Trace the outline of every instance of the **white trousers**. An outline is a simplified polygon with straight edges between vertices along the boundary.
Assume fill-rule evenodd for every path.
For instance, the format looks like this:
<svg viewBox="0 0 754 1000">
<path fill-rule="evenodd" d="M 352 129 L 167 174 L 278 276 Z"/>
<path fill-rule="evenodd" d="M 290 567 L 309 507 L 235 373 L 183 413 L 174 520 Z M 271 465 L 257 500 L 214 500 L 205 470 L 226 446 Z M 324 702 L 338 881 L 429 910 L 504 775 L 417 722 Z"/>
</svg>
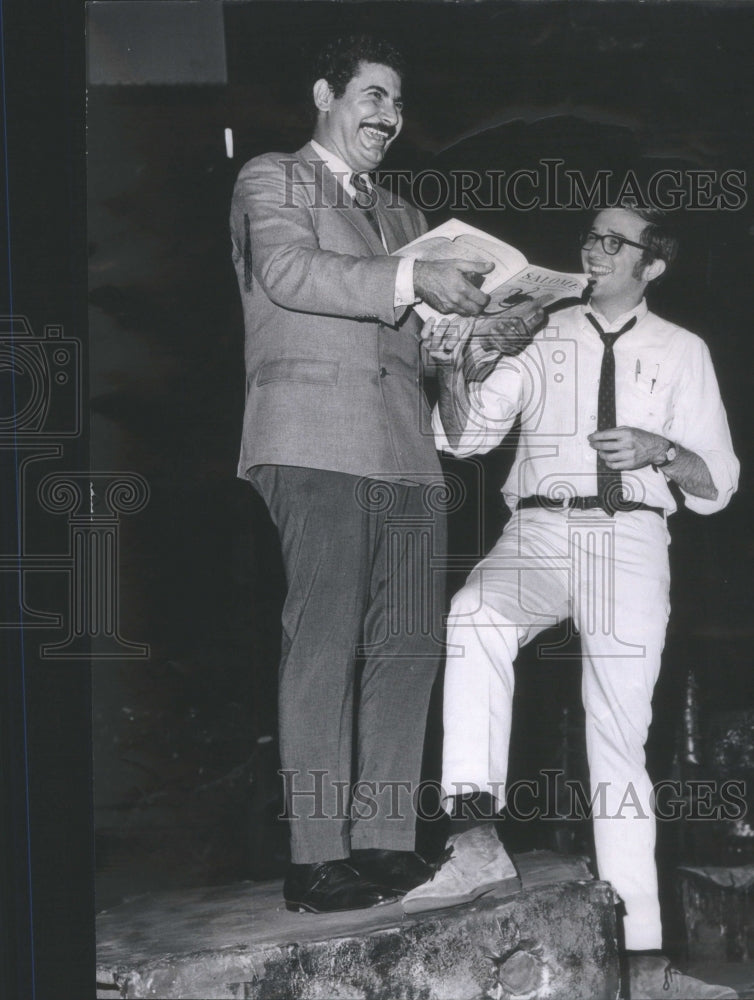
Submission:
<svg viewBox="0 0 754 1000">
<path fill-rule="evenodd" d="M 514 679 L 513 664 L 519 648 L 543 630 L 572 615 L 580 634 L 583 668 L 582 682 L 597 864 L 600 877 L 611 883 L 625 904 L 624 933 L 628 950 L 660 949 L 662 940 L 655 859 L 655 819 L 651 806 L 651 784 L 646 771 L 644 748 L 651 719 L 651 698 L 659 670 L 669 611 L 668 533 L 664 519 L 649 511 L 619 513 L 611 518 L 601 511 L 549 510 L 532 509 L 515 513 L 491 553 L 478 564 L 453 600 L 448 621 L 448 655 L 445 674 L 443 784 L 447 796 L 473 788 L 490 791 L 503 806 L 508 759 Z"/>
</svg>

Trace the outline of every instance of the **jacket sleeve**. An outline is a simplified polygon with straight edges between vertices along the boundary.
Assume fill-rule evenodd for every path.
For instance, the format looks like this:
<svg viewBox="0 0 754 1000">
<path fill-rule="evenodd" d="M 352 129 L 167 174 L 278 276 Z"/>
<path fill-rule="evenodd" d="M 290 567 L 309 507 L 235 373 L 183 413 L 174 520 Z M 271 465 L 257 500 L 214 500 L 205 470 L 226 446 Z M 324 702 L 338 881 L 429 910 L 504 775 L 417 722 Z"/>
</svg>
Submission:
<svg viewBox="0 0 754 1000">
<path fill-rule="evenodd" d="M 399 258 L 383 255 L 355 255 L 320 249 L 312 204 L 312 183 L 295 179 L 295 159 L 281 154 L 273 154 L 250 161 L 241 171 L 234 190 L 231 212 L 231 228 L 234 264 L 245 267 L 247 280 L 245 290 L 250 291 L 249 269 L 270 300 L 284 308 L 302 312 L 384 322 L 393 326 L 397 320 L 394 304 L 395 286 Z"/>
</svg>

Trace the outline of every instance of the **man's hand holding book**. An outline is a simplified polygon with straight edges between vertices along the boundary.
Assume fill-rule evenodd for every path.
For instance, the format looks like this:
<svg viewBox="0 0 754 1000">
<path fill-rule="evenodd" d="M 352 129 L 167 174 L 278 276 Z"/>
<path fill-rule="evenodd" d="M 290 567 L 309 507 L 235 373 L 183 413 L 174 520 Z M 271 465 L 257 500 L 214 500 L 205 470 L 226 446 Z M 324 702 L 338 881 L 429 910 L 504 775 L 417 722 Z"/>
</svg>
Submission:
<svg viewBox="0 0 754 1000">
<path fill-rule="evenodd" d="M 462 319 L 457 317 L 445 318 L 436 321 L 431 318 L 425 322 L 421 334 L 426 350 L 437 364 L 462 368 L 465 382 L 483 381 L 495 367 L 503 356 L 516 356 L 532 341 L 535 332 L 545 323 L 546 315 L 541 306 L 532 301 L 523 314 L 508 318 L 502 315 L 486 315 Z"/>
</svg>

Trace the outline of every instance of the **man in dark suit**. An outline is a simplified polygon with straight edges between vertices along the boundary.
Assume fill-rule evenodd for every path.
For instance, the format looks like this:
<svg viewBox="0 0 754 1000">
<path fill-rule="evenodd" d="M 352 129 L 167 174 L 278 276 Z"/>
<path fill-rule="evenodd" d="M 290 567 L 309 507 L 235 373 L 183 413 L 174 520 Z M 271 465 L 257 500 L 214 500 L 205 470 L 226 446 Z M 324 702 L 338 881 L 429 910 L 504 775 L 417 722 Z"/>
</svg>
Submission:
<svg viewBox="0 0 754 1000">
<path fill-rule="evenodd" d="M 241 170 L 234 192 L 231 216 L 233 251 L 245 317 L 247 392 L 239 475 L 248 478 L 264 499 L 279 532 L 287 579 L 279 689 L 280 753 L 291 825 L 292 862 L 283 889 L 288 909 L 316 912 L 366 907 L 394 898 L 429 877 L 427 864 L 415 852 L 415 814 L 411 794 L 418 786 L 428 701 L 441 654 L 442 572 L 445 538 L 441 476 L 421 385 L 420 324 L 409 307 L 421 299 L 443 313 L 479 314 L 489 299 L 468 279 L 492 266 L 476 261 L 411 261 L 389 255 L 427 230 L 422 213 L 371 182 L 369 172 L 377 168 L 402 127 L 402 59 L 391 46 L 366 36 L 331 41 L 319 58 L 312 90 L 317 117 L 313 140 L 294 155 L 268 154 L 250 161 Z"/>
</svg>

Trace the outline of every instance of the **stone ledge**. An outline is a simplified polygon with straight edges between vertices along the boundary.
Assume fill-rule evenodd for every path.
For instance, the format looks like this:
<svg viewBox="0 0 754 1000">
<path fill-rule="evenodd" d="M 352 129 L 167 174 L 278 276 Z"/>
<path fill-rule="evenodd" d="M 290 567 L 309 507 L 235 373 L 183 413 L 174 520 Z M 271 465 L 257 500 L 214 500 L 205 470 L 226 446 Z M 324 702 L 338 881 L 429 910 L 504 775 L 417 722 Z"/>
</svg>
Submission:
<svg viewBox="0 0 754 1000">
<path fill-rule="evenodd" d="M 238 885 L 141 897 L 98 916 L 98 997 L 222 1000 L 499 1000 L 514 997 L 524 1000 L 606 1000 L 618 994 L 615 900 L 609 885 L 592 880 L 582 860 L 538 851 L 515 858 L 522 880 L 511 880 L 473 904 L 406 917 L 398 903 L 374 909 L 327 915 L 291 914 L 283 908 L 280 882 Z"/>
</svg>

